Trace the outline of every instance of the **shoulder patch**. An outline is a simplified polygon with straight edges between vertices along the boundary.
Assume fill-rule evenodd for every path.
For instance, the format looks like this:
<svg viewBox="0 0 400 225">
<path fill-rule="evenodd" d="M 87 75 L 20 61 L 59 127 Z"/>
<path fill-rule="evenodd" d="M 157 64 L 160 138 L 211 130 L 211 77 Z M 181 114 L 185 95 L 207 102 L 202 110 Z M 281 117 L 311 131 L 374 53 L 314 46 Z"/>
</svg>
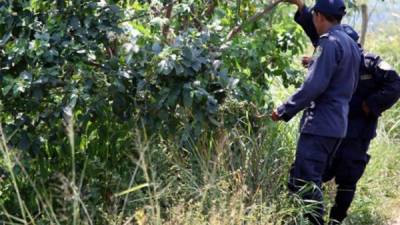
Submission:
<svg viewBox="0 0 400 225">
<path fill-rule="evenodd" d="M 349 26 L 345 26 L 344 29 L 344 31 L 348 34 L 354 33 L 353 32 L 353 31 Z"/>
<path fill-rule="evenodd" d="M 379 68 L 383 70 L 384 71 L 385 71 L 393 70 L 393 67 L 389 64 L 386 62 L 382 60 L 379 64 L 378 67 Z"/>
</svg>

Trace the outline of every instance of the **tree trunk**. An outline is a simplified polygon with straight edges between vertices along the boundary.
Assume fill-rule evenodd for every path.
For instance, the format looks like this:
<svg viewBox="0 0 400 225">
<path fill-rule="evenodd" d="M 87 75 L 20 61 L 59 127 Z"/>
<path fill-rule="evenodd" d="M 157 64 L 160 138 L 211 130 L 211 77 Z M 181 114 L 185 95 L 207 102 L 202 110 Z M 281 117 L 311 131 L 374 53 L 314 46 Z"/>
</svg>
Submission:
<svg viewBox="0 0 400 225">
<path fill-rule="evenodd" d="M 363 47 L 364 46 L 366 38 L 367 31 L 368 25 L 368 19 L 369 21 L 368 14 L 368 8 L 366 4 L 362 4 L 361 7 L 362 17 L 362 21 L 361 36 L 360 43 Z"/>
<path fill-rule="evenodd" d="M 211 18 L 213 14 L 215 9 L 218 5 L 218 1 L 216 0 L 210 0 L 207 8 L 205 16 L 206 14 L 207 18 Z"/>
<path fill-rule="evenodd" d="M 165 7 L 165 17 L 169 20 L 171 19 L 173 6 L 174 2 L 171 0 L 170 3 L 168 3 Z M 169 28 L 169 24 L 167 24 L 162 28 L 162 32 L 166 40 L 167 38 L 168 40 Z"/>
</svg>

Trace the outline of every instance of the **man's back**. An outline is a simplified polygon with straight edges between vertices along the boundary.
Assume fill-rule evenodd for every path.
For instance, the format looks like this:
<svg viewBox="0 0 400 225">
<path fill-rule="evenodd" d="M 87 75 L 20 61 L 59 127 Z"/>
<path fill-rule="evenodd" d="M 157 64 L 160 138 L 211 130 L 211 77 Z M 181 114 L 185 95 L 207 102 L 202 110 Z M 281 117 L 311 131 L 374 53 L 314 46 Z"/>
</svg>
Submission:
<svg viewBox="0 0 400 225">
<path fill-rule="evenodd" d="M 315 101 L 316 108 L 314 113 L 315 117 L 321 117 L 315 119 L 315 123 L 309 126 L 315 126 L 310 130 L 314 134 L 318 134 L 323 136 L 336 137 L 345 137 L 347 126 L 347 117 L 349 110 L 348 104 L 354 92 L 357 85 L 360 60 L 360 53 L 357 44 L 346 35 L 339 25 L 332 28 L 329 33 L 328 37 L 320 39 L 319 48 L 323 48 L 328 44 L 336 46 L 336 59 L 325 63 L 337 63 L 334 67 L 331 65 L 323 65 L 324 67 L 337 69 L 334 71 L 325 71 L 333 73 L 330 84 L 326 91 Z M 304 132 L 309 133 L 306 128 Z M 312 64 L 310 70 L 313 66 Z"/>
<path fill-rule="evenodd" d="M 301 123 L 301 132 L 304 133 L 330 137 L 336 137 L 341 138 L 345 136 L 348 122 L 347 116 L 349 109 L 348 104 L 355 90 L 357 83 L 360 60 L 361 56 L 356 43 L 345 34 L 339 24 L 331 28 L 328 33 L 321 35 L 319 42 L 319 46 L 316 50 L 313 57 L 306 80 L 302 86 L 280 110 L 285 120 L 285 113 L 289 120 L 294 112 L 298 112 L 299 109 L 308 107 L 305 111 Z"/>
</svg>

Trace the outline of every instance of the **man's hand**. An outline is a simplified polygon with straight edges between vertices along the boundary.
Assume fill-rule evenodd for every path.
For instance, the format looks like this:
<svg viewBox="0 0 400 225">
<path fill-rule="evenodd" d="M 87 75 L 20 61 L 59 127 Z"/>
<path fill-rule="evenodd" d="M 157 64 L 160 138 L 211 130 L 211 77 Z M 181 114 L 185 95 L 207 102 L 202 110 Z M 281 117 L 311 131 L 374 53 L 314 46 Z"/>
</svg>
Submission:
<svg viewBox="0 0 400 225">
<path fill-rule="evenodd" d="M 303 67 L 308 68 L 310 63 L 312 59 L 312 58 L 307 56 L 303 56 L 302 61 L 302 63 Z"/>
<path fill-rule="evenodd" d="M 284 2 L 285 2 L 296 5 L 298 6 L 298 10 L 301 11 L 303 9 L 304 5 L 304 0 L 284 0 Z"/>
<path fill-rule="evenodd" d="M 280 120 L 281 120 L 281 119 L 276 110 L 274 110 L 271 114 L 271 119 L 276 122 Z"/>
<path fill-rule="evenodd" d="M 362 107 L 362 108 L 364 112 L 367 116 L 370 114 L 370 110 L 366 102 L 364 101 L 363 100 Z"/>
</svg>

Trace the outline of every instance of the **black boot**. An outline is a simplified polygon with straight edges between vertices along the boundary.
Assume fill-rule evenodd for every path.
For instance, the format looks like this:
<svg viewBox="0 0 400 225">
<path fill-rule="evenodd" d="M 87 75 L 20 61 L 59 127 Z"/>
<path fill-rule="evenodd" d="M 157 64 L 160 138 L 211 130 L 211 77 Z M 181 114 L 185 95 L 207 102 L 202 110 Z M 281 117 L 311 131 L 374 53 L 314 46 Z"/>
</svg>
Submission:
<svg viewBox="0 0 400 225">
<path fill-rule="evenodd" d="M 329 224 L 336 225 L 341 224 L 341 223 L 347 216 L 347 212 L 349 208 L 354 197 L 355 191 L 355 186 L 347 185 L 339 185 L 338 188 L 337 194 L 335 199 L 335 203 L 330 212 L 330 221 L 335 221 Z"/>
</svg>

